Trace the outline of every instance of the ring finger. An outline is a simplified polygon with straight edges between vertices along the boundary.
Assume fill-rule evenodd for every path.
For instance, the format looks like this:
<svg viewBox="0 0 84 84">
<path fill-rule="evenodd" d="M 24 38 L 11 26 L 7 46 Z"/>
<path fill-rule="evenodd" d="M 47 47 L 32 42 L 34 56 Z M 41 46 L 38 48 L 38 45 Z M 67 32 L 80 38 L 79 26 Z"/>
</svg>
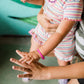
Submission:
<svg viewBox="0 0 84 84">
<path fill-rule="evenodd" d="M 12 66 L 12 69 L 24 72 L 27 72 L 29 75 L 32 71 L 28 68 L 26 68 L 18 66 Z"/>
</svg>

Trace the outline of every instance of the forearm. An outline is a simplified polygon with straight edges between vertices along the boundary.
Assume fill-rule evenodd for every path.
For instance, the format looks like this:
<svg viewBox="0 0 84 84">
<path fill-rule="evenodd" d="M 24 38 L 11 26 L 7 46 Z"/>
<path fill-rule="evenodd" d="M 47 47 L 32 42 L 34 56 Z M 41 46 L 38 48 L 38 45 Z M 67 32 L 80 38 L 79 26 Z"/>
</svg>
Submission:
<svg viewBox="0 0 84 84">
<path fill-rule="evenodd" d="M 74 21 L 70 23 L 70 22 L 67 22 L 67 21 L 63 22 L 63 24 L 61 24 L 58 27 L 56 31 L 53 35 L 51 35 L 51 37 L 49 37 L 47 41 L 44 43 L 44 45 L 42 46 L 39 49 L 44 56 L 46 55 L 50 52 L 63 40 L 64 37 L 67 35 L 68 32 L 70 31 L 71 28 L 71 29 L 74 23 L 76 23 Z M 67 23 L 67 26 L 66 26 L 66 23 Z M 68 26 L 68 27 L 67 26 Z"/>
<path fill-rule="evenodd" d="M 74 64 L 66 66 L 61 67 L 63 66 L 59 67 L 47 67 L 47 71 L 49 74 L 50 78 L 48 79 L 71 79 L 80 78 L 84 78 L 84 62 L 81 62 L 79 63 Z"/>
<path fill-rule="evenodd" d="M 44 1 L 45 0 L 28 0 L 30 1 L 26 1 L 29 3 L 39 5 L 43 5 Z"/>
<path fill-rule="evenodd" d="M 39 48 L 39 49 L 43 55 L 44 56 L 45 56 L 53 50 L 61 41 L 63 37 L 58 33 L 57 32 L 51 36 L 44 44 L 44 45 Z"/>
</svg>

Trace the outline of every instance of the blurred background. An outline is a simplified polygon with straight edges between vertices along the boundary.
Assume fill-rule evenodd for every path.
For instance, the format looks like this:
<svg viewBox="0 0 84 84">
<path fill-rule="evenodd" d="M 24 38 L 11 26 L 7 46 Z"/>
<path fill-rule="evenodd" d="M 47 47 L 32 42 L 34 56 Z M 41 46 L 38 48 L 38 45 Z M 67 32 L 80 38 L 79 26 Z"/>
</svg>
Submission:
<svg viewBox="0 0 84 84">
<path fill-rule="evenodd" d="M 19 0 L 0 0 L 0 35 L 29 35 L 28 32 L 30 29 L 35 27 L 36 25 L 37 24 L 36 20 L 37 21 L 36 17 L 41 7 L 41 6 L 34 5 L 26 3 L 25 4 L 23 3 Z M 34 17 L 34 19 L 31 18 Z M 36 22 L 36 24 L 34 23 L 35 22 Z"/>
<path fill-rule="evenodd" d="M 14 64 L 9 61 L 11 57 L 18 59 L 21 58 L 15 53 L 16 49 L 20 49 L 19 50 L 28 52 L 31 44 L 30 43 L 30 39 L 31 37 L 29 33 L 27 32 L 31 29 L 36 27 L 34 26 L 36 26 L 38 22 L 37 23 L 37 18 L 36 18 L 39 11 L 41 7 L 42 6 L 39 6 L 27 3 L 23 3 L 19 0 L 0 0 L 0 84 L 23 84 L 25 83 L 21 81 L 23 80 L 17 78 L 17 74 L 21 74 L 21 72 L 16 71 L 12 70 L 11 66 L 16 64 Z M 44 61 L 40 60 L 41 63 L 47 66 L 57 66 L 57 62 L 55 57 L 46 57 L 46 59 Z M 42 81 L 34 80 L 28 83 L 25 84 L 58 84 L 57 81 L 58 80 L 48 80 Z"/>
</svg>

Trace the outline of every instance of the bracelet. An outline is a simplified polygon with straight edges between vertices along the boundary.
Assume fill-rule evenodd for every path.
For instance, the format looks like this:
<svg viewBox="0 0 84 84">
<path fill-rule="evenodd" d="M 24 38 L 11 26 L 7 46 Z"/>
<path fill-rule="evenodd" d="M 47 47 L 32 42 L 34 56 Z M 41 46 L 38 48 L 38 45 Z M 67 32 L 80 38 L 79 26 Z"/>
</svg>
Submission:
<svg viewBox="0 0 84 84">
<path fill-rule="evenodd" d="M 43 60 L 46 58 L 41 54 L 41 53 L 39 49 L 37 49 L 37 51 L 40 55 Z"/>
</svg>

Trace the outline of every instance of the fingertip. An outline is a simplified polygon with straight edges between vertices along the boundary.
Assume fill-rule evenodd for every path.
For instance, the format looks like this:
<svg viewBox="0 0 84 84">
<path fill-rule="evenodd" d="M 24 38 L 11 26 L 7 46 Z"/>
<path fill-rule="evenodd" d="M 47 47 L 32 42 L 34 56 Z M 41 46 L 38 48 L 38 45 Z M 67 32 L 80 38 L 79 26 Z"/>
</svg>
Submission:
<svg viewBox="0 0 84 84">
<path fill-rule="evenodd" d="M 12 66 L 12 69 L 16 68 L 14 67 L 16 66 Z"/>
<path fill-rule="evenodd" d="M 13 58 L 10 58 L 10 61 L 13 61 Z"/>
<path fill-rule="evenodd" d="M 20 75 L 17 75 L 17 78 L 20 78 Z"/>
<path fill-rule="evenodd" d="M 16 50 L 16 52 L 19 52 L 19 50 Z"/>
<path fill-rule="evenodd" d="M 10 60 L 11 62 L 12 58 L 10 58 Z"/>
</svg>

